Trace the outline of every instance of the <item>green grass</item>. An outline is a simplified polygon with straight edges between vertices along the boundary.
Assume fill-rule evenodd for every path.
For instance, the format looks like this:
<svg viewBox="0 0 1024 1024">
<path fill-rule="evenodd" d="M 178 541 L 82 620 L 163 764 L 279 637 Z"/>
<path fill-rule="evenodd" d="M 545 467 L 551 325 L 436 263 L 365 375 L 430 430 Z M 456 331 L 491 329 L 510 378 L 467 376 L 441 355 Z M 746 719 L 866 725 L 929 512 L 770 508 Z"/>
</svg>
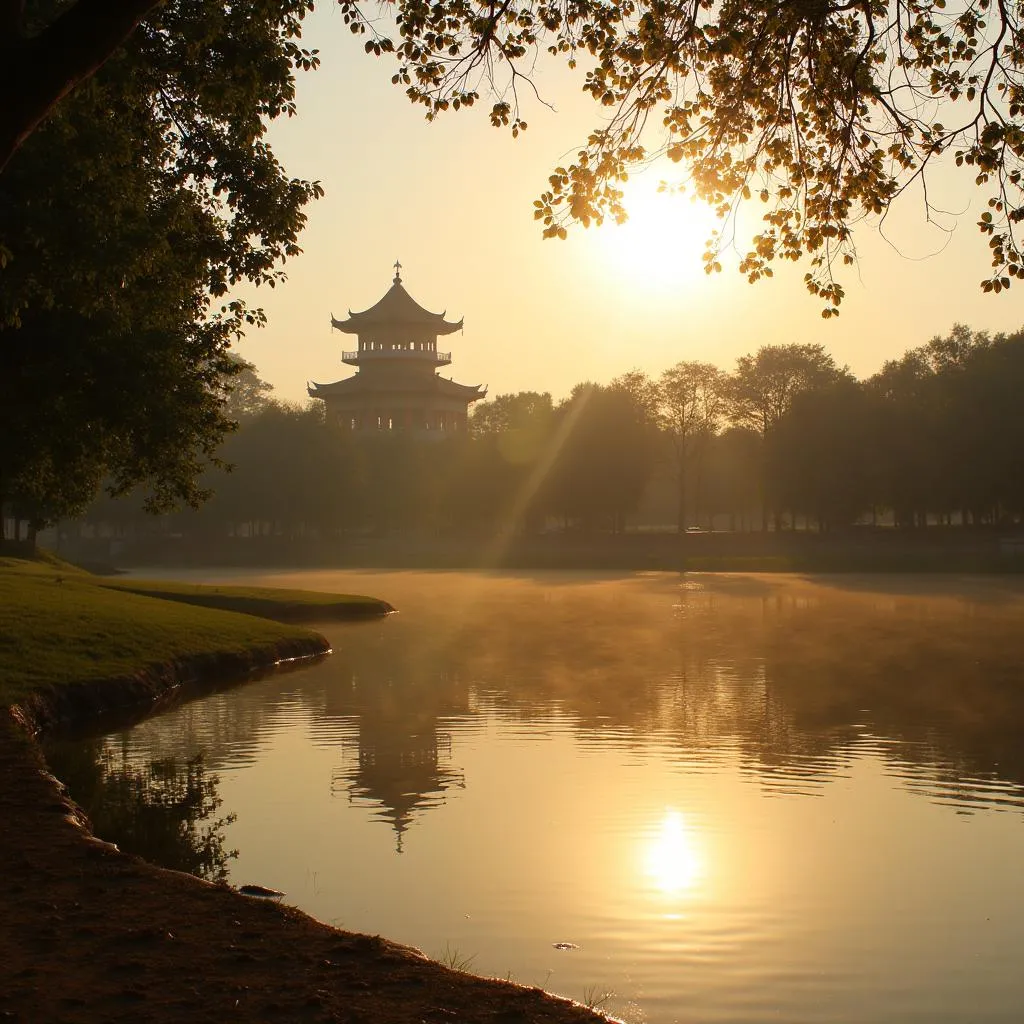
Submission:
<svg viewBox="0 0 1024 1024">
<path fill-rule="evenodd" d="M 31 561 L 0 557 L 0 706 L 13 704 L 36 689 L 56 685 L 72 685 L 127 675 L 183 657 L 265 650 L 284 640 L 310 637 L 309 631 L 294 625 L 132 593 L 122 588 L 110 587 L 107 580 L 50 560 Z"/>
<path fill-rule="evenodd" d="M 97 585 L 115 590 L 206 607 L 238 612 L 285 621 L 320 621 L 379 616 L 393 610 L 387 603 L 371 597 L 263 587 L 209 586 L 177 582 L 97 577 L 94 581 Z"/>
</svg>

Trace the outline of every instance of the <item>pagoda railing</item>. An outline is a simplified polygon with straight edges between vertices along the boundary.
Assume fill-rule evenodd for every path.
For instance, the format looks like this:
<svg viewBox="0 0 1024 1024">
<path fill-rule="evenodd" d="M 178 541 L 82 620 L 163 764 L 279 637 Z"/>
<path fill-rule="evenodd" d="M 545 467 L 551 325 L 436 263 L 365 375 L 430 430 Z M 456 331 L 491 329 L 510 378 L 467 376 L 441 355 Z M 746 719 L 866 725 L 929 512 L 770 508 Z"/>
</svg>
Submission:
<svg viewBox="0 0 1024 1024">
<path fill-rule="evenodd" d="M 342 351 L 342 362 L 349 364 L 357 364 L 372 360 L 407 360 L 425 361 L 445 366 L 451 362 L 451 352 L 441 352 L 425 350 L 403 349 L 365 349 L 353 351 Z"/>
</svg>

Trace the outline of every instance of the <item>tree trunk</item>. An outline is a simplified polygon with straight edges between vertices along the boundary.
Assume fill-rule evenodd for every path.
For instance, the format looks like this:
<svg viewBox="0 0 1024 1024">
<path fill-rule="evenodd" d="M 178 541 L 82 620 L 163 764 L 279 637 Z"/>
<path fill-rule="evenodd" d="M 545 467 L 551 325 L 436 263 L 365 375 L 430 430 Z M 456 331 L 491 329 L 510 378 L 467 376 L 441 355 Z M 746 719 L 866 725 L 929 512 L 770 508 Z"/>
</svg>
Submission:
<svg viewBox="0 0 1024 1024">
<path fill-rule="evenodd" d="M 677 533 L 681 535 L 685 533 L 686 525 L 686 474 L 685 465 L 680 462 L 677 466 Z"/>
<path fill-rule="evenodd" d="M 703 483 L 701 469 L 701 458 L 699 457 L 695 464 L 694 471 L 694 521 L 699 527 L 702 517 L 702 497 Z"/>
</svg>

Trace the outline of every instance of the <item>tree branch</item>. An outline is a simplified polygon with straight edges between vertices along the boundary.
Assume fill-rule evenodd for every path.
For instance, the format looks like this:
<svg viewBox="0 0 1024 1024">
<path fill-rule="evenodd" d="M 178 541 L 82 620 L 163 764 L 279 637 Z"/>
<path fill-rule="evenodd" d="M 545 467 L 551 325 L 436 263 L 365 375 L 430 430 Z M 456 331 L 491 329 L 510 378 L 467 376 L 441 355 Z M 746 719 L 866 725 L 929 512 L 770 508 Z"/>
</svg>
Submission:
<svg viewBox="0 0 1024 1024">
<path fill-rule="evenodd" d="M 42 31 L 30 37 L 22 35 L 23 24 L 12 15 L 23 12 L 20 0 L 4 0 L 0 5 L 0 164 L 0 173 L 16 150 L 62 98 L 81 81 L 95 72 L 129 36 L 146 14 L 159 5 L 160 0 L 79 0 Z"/>
</svg>

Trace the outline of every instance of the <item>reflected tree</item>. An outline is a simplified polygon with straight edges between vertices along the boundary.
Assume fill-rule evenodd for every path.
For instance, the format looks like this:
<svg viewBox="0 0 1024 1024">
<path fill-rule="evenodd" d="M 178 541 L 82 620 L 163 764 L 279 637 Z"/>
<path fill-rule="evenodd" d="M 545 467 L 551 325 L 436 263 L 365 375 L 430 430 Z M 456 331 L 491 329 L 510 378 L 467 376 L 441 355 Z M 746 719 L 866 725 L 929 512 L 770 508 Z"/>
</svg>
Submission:
<svg viewBox="0 0 1024 1024">
<path fill-rule="evenodd" d="M 219 776 L 208 772 L 202 753 L 183 760 L 164 758 L 145 764 L 132 763 L 125 755 L 119 758 L 107 741 L 55 744 L 46 753 L 54 773 L 66 783 L 73 798 L 87 813 L 95 834 L 129 852 L 166 868 L 182 871 L 210 881 L 226 880 L 228 861 L 238 856 L 236 851 L 225 847 L 225 828 L 235 820 L 235 814 L 218 815 L 223 802 L 218 792 Z"/>
</svg>

